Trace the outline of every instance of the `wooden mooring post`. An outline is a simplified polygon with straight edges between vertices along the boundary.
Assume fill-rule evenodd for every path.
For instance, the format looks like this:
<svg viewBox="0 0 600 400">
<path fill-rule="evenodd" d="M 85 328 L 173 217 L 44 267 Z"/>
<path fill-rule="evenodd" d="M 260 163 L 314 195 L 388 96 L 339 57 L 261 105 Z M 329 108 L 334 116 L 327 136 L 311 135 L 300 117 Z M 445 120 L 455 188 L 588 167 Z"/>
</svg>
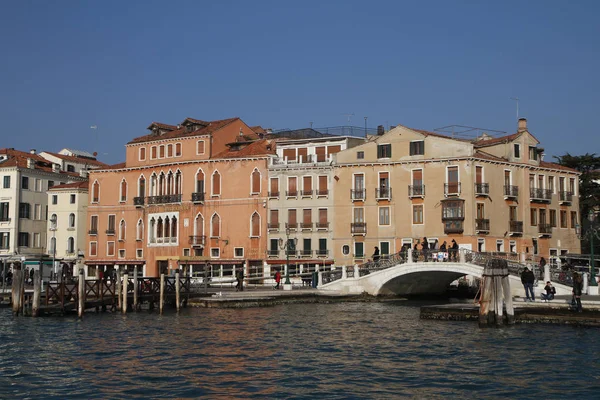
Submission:
<svg viewBox="0 0 600 400">
<path fill-rule="evenodd" d="M 138 267 L 136 264 L 134 267 L 133 288 L 133 309 L 134 311 L 138 311 Z"/>
<path fill-rule="evenodd" d="M 128 297 L 127 299 L 128 291 L 128 274 L 126 273 L 124 274 L 123 283 L 123 290 L 122 294 L 123 298 L 122 303 L 122 313 L 125 314 L 127 313 L 128 303 Z"/>
<path fill-rule="evenodd" d="M 39 314 L 39 310 L 41 301 L 41 276 L 39 270 L 35 270 L 34 273 L 33 283 L 34 285 L 33 302 L 32 307 L 32 316 L 36 318 Z"/>
<path fill-rule="evenodd" d="M 122 293 L 121 286 L 122 288 L 121 282 L 121 278 L 120 269 L 121 268 L 117 267 L 116 272 L 116 288 L 117 306 L 117 310 L 122 310 L 121 293 Z"/>
<path fill-rule="evenodd" d="M 165 278 L 164 274 L 161 274 L 160 279 L 160 292 L 159 309 L 161 315 L 163 313 L 164 299 L 165 279 Z"/>
<path fill-rule="evenodd" d="M 24 272 L 18 268 L 16 271 L 15 269 L 13 274 L 12 289 L 12 310 L 14 315 L 18 315 L 21 309 L 22 293 L 23 276 Z"/>
<path fill-rule="evenodd" d="M 491 259 L 487 261 L 482 277 L 479 317 L 479 323 L 480 327 L 492 325 L 498 326 L 503 323 L 503 311 L 504 305 L 506 306 L 507 320 L 507 324 L 514 324 L 514 311 L 511 296 L 507 261 L 499 259 Z"/>
<path fill-rule="evenodd" d="M 85 280 L 84 273 L 83 269 L 79 269 L 78 282 L 78 317 L 81 318 L 83 317 L 85 305 Z"/>
<path fill-rule="evenodd" d="M 175 275 L 175 281 L 176 301 L 176 309 L 178 313 L 180 310 L 180 274 L 178 270 Z"/>
</svg>

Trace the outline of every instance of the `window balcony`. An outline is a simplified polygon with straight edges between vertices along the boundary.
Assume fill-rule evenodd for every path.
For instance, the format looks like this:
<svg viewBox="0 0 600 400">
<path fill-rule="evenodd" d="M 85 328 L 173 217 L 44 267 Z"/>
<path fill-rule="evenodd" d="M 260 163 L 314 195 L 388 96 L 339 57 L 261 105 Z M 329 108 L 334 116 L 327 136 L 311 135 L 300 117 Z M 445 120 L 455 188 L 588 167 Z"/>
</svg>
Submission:
<svg viewBox="0 0 600 400">
<path fill-rule="evenodd" d="M 278 223 L 268 223 L 268 230 L 271 231 L 278 231 L 279 229 L 280 224 Z"/>
<path fill-rule="evenodd" d="M 317 230 L 328 230 L 329 228 L 329 222 L 317 222 L 316 225 Z"/>
<path fill-rule="evenodd" d="M 547 238 L 552 236 L 552 226 L 553 225 L 544 223 L 545 224 L 538 224 L 538 229 L 539 237 L 547 237 Z"/>
<path fill-rule="evenodd" d="M 312 230 L 313 226 L 313 223 L 301 223 L 301 230 Z"/>
<path fill-rule="evenodd" d="M 271 250 L 267 250 L 267 256 L 270 257 L 278 257 L 279 255 L 279 250 L 277 249 L 269 249 Z"/>
<path fill-rule="evenodd" d="M 204 235 L 191 235 L 193 236 L 189 236 L 189 243 L 191 246 L 196 247 L 205 246 L 206 242 L 206 236 Z"/>
<path fill-rule="evenodd" d="M 319 249 L 315 251 L 317 252 L 316 253 L 317 257 L 327 257 L 328 255 L 328 250 L 326 249 Z"/>
<path fill-rule="evenodd" d="M 297 230 L 298 226 L 298 224 L 296 223 L 286 223 L 286 229 L 293 230 Z"/>
<path fill-rule="evenodd" d="M 310 249 L 302 249 L 304 250 L 300 250 L 300 256 L 303 257 L 312 257 L 313 253 L 314 252 Z"/>
<path fill-rule="evenodd" d="M 530 188 L 530 201 L 532 202 L 545 203 L 550 203 L 552 198 L 552 194 L 551 190 L 548 189 Z"/>
<path fill-rule="evenodd" d="M 97 228 L 93 228 L 89 230 L 88 233 L 90 235 L 97 235 L 98 233 L 98 232 Z"/>
<path fill-rule="evenodd" d="M 573 194 L 572 192 L 564 191 L 563 192 L 559 192 L 559 199 L 560 205 L 571 205 L 573 196 Z"/>
<path fill-rule="evenodd" d="M 476 219 L 475 222 L 475 227 L 476 233 L 489 233 L 490 227 L 490 220 L 488 219 Z"/>
<path fill-rule="evenodd" d="M 518 186 L 509 185 L 505 185 L 504 188 L 504 198 L 505 200 L 518 198 Z"/>
<path fill-rule="evenodd" d="M 133 198 L 133 202 L 136 207 L 143 207 L 145 203 L 145 197 L 141 196 L 139 197 L 135 197 Z"/>
<path fill-rule="evenodd" d="M 148 205 L 164 204 L 175 203 L 180 203 L 181 201 L 181 194 L 172 194 L 174 195 L 169 195 L 149 196 L 147 199 Z"/>
<path fill-rule="evenodd" d="M 425 185 L 409 185 L 408 188 L 408 194 L 409 198 L 423 198 L 425 195 Z"/>
<path fill-rule="evenodd" d="M 354 222 L 356 223 L 351 223 L 351 234 L 354 235 L 366 235 L 367 229 L 367 224 L 363 222 Z"/>
<path fill-rule="evenodd" d="M 311 198 L 313 195 L 313 190 L 302 190 L 301 195 L 302 197 Z"/>
<path fill-rule="evenodd" d="M 296 257 L 297 255 L 297 250 L 293 249 L 286 249 L 285 252 L 286 257 Z"/>
<path fill-rule="evenodd" d="M 364 189 L 351 189 L 351 200 L 354 201 L 364 201 L 366 197 L 366 190 Z"/>
<path fill-rule="evenodd" d="M 327 189 L 321 189 L 317 190 L 317 197 L 324 197 L 328 196 L 329 192 L 329 190 Z"/>
<path fill-rule="evenodd" d="M 286 192 L 286 197 L 297 197 L 298 195 L 298 191 L 296 190 L 289 190 L 287 191 Z"/>
<path fill-rule="evenodd" d="M 110 228 L 108 229 L 104 232 L 108 235 L 115 235 L 115 230 L 114 228 Z"/>
<path fill-rule="evenodd" d="M 475 183 L 475 195 L 478 196 L 489 196 L 489 184 L 487 183 Z"/>
<path fill-rule="evenodd" d="M 509 235 L 512 236 L 521 236 L 523 233 L 523 221 L 519 221 L 513 220 L 514 221 L 509 221 Z"/>
<path fill-rule="evenodd" d="M 444 194 L 446 197 L 455 196 L 459 196 L 461 192 L 461 183 L 459 182 L 452 182 L 444 184 Z"/>
<path fill-rule="evenodd" d="M 199 203 L 203 203 L 205 199 L 205 193 L 203 192 L 193 192 L 191 198 L 192 202 L 197 204 Z"/>
<path fill-rule="evenodd" d="M 268 193 L 268 197 L 271 198 L 279 198 L 280 194 L 280 192 L 278 191 L 269 191 Z"/>
<path fill-rule="evenodd" d="M 375 189 L 376 193 L 376 199 L 377 201 L 382 200 L 391 200 L 392 196 L 392 191 L 391 187 L 383 187 L 381 188 L 377 188 Z"/>
</svg>

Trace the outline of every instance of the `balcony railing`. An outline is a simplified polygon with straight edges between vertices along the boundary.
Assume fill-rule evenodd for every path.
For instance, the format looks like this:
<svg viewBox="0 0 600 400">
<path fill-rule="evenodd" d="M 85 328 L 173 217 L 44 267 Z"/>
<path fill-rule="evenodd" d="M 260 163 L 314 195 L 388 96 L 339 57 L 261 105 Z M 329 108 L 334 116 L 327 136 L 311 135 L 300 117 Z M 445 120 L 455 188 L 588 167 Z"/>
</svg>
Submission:
<svg viewBox="0 0 600 400">
<path fill-rule="evenodd" d="M 300 226 L 301 224 L 301 229 L 304 230 L 312 230 L 313 226 L 313 223 L 301 223 Z"/>
<path fill-rule="evenodd" d="M 318 189 L 317 192 L 317 196 L 328 196 L 329 192 L 329 190 L 327 189 Z"/>
<path fill-rule="evenodd" d="M 204 235 L 191 235 L 193 236 L 189 236 L 189 244 L 192 246 L 205 246 L 206 242 L 206 236 Z"/>
<path fill-rule="evenodd" d="M 376 193 L 376 200 L 391 200 L 392 195 L 392 191 L 391 187 L 384 187 L 382 188 L 377 188 L 375 189 Z"/>
<path fill-rule="evenodd" d="M 88 233 L 90 235 L 97 235 L 98 233 L 98 232 L 97 228 L 93 228 L 89 230 Z"/>
<path fill-rule="evenodd" d="M 444 186 L 444 195 L 447 196 L 459 196 L 461 192 L 461 183 L 459 182 L 452 182 L 450 183 L 445 183 Z"/>
<path fill-rule="evenodd" d="M 530 188 L 530 201 L 535 202 L 550 202 L 552 198 L 552 194 L 551 190 L 547 189 L 534 188 Z"/>
<path fill-rule="evenodd" d="M 409 185 L 408 188 L 408 192 L 409 198 L 424 197 L 425 195 L 425 185 Z"/>
<path fill-rule="evenodd" d="M 478 196 L 488 196 L 489 194 L 489 184 L 487 183 L 475 183 L 475 194 Z"/>
<path fill-rule="evenodd" d="M 351 189 L 351 200 L 354 201 L 364 201 L 366 196 L 366 190 L 364 189 Z"/>
<path fill-rule="evenodd" d="M 504 195 L 505 199 L 512 198 L 517 198 L 518 196 L 518 186 L 509 185 L 505 185 L 504 188 Z"/>
<path fill-rule="evenodd" d="M 289 197 L 297 197 L 298 195 L 298 191 L 296 190 L 290 190 L 286 191 L 286 196 Z"/>
<path fill-rule="evenodd" d="M 302 190 L 301 194 L 303 198 L 304 197 L 312 197 L 313 193 L 313 190 Z"/>
<path fill-rule="evenodd" d="M 269 191 L 268 193 L 268 197 L 271 198 L 277 198 L 279 197 L 280 193 L 279 191 Z"/>
<path fill-rule="evenodd" d="M 552 232 L 552 226 L 553 225 L 544 223 L 545 224 L 538 224 L 538 231 L 541 236 L 551 236 Z"/>
<path fill-rule="evenodd" d="M 363 222 L 354 222 L 356 223 L 351 223 L 351 234 L 355 235 L 360 234 L 366 234 L 367 230 L 367 224 Z"/>
<path fill-rule="evenodd" d="M 278 257 L 279 255 L 279 250 L 277 249 L 271 249 L 267 250 L 267 256 L 272 257 Z"/>
<path fill-rule="evenodd" d="M 303 257 L 311 257 L 313 253 L 314 252 L 310 249 L 302 249 L 304 250 L 300 250 L 300 256 Z"/>
<path fill-rule="evenodd" d="M 286 229 L 295 230 L 298 228 L 298 224 L 296 223 L 286 223 Z"/>
<path fill-rule="evenodd" d="M 181 194 L 174 194 L 170 195 L 148 196 L 147 201 L 149 205 L 160 204 L 176 203 L 180 203 L 182 198 Z"/>
<path fill-rule="evenodd" d="M 317 222 L 316 224 L 316 228 L 319 230 L 325 230 L 329 229 L 329 222 Z"/>
<path fill-rule="evenodd" d="M 523 232 L 523 221 L 519 221 L 513 220 L 514 221 L 509 221 L 509 234 L 514 235 L 521 235 Z"/>
<path fill-rule="evenodd" d="M 278 223 L 268 223 L 268 229 L 271 230 L 279 230 L 280 224 Z"/>
<path fill-rule="evenodd" d="M 476 226 L 476 231 L 481 232 L 489 232 L 490 228 L 490 220 L 488 219 L 477 219 L 475 220 Z"/>
<path fill-rule="evenodd" d="M 572 192 L 564 191 L 563 191 L 559 193 L 559 201 L 564 204 L 569 204 L 572 202 L 573 194 Z"/>
<path fill-rule="evenodd" d="M 142 197 L 135 197 L 133 198 L 133 202 L 136 207 L 139 207 L 144 206 L 145 202 L 145 197 L 141 196 Z"/>
<path fill-rule="evenodd" d="M 291 257 L 295 257 L 297 254 L 297 250 L 293 249 L 286 249 L 285 251 L 285 255 Z"/>
<path fill-rule="evenodd" d="M 104 232 L 108 235 L 115 235 L 115 230 L 114 228 L 110 228 L 108 229 Z"/>
<path fill-rule="evenodd" d="M 326 249 L 320 249 L 316 250 L 316 256 L 319 257 L 327 257 L 328 255 L 328 250 Z"/>
<path fill-rule="evenodd" d="M 203 192 L 193 192 L 192 195 L 191 199 L 193 203 L 200 203 L 204 202 L 205 198 L 205 193 Z"/>
</svg>

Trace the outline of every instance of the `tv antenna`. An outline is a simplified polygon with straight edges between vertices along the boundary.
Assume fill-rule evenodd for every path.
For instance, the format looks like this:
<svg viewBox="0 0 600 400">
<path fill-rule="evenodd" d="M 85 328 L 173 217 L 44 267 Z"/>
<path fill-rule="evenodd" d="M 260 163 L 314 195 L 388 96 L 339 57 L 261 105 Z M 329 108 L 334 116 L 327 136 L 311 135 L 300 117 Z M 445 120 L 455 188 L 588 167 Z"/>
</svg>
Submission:
<svg viewBox="0 0 600 400">
<path fill-rule="evenodd" d="M 348 124 L 349 126 L 351 122 L 351 118 L 356 114 L 352 113 L 343 113 L 345 114 L 341 114 L 347 117 Z"/>
<path fill-rule="evenodd" d="M 519 98 L 517 97 L 512 97 L 509 99 L 516 101 L 516 109 L 517 121 L 519 118 Z"/>
</svg>

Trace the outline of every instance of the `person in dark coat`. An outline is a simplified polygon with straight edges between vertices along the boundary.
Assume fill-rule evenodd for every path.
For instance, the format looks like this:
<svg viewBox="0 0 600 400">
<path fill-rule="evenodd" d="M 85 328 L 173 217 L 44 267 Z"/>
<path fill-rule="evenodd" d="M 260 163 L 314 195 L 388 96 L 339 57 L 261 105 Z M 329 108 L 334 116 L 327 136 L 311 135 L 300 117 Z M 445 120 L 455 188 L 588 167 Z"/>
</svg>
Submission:
<svg viewBox="0 0 600 400">
<path fill-rule="evenodd" d="M 535 301 L 535 297 L 533 289 L 533 285 L 535 281 L 535 277 L 533 272 L 527 267 L 521 272 L 521 281 L 525 289 L 526 301 Z"/>
<path fill-rule="evenodd" d="M 457 243 L 453 238 L 452 240 L 452 244 L 450 249 L 449 254 L 450 261 L 458 261 L 458 251 L 459 247 Z"/>
<path fill-rule="evenodd" d="M 379 261 L 380 257 L 380 252 L 378 247 L 376 246 L 375 245 L 373 256 L 372 254 L 373 262 L 377 263 Z"/>
<path fill-rule="evenodd" d="M 29 276 L 30 280 L 30 282 L 33 286 L 34 280 L 34 273 L 35 271 L 32 267 L 29 273 L 31 275 Z"/>
<path fill-rule="evenodd" d="M 243 269 L 240 269 L 236 274 L 236 278 L 237 282 L 236 287 L 236 291 L 243 291 Z"/>
<path fill-rule="evenodd" d="M 556 292 L 556 290 L 550 281 L 548 281 L 544 289 L 546 293 L 542 293 L 541 295 L 542 299 L 546 301 L 554 299 Z"/>
<path fill-rule="evenodd" d="M 572 292 L 576 302 L 577 311 L 582 313 L 582 308 L 581 297 L 583 289 L 583 280 L 581 274 L 574 272 L 573 275 L 573 288 Z"/>
<path fill-rule="evenodd" d="M 421 244 L 423 256 L 424 256 L 424 261 L 427 262 L 429 257 L 429 245 L 428 241 L 426 237 L 423 237 Z"/>
<path fill-rule="evenodd" d="M 413 250 L 412 257 L 413 255 L 413 262 L 419 261 L 418 260 L 419 252 L 418 248 L 418 244 L 419 244 L 418 240 L 417 240 L 414 245 Z"/>
</svg>

